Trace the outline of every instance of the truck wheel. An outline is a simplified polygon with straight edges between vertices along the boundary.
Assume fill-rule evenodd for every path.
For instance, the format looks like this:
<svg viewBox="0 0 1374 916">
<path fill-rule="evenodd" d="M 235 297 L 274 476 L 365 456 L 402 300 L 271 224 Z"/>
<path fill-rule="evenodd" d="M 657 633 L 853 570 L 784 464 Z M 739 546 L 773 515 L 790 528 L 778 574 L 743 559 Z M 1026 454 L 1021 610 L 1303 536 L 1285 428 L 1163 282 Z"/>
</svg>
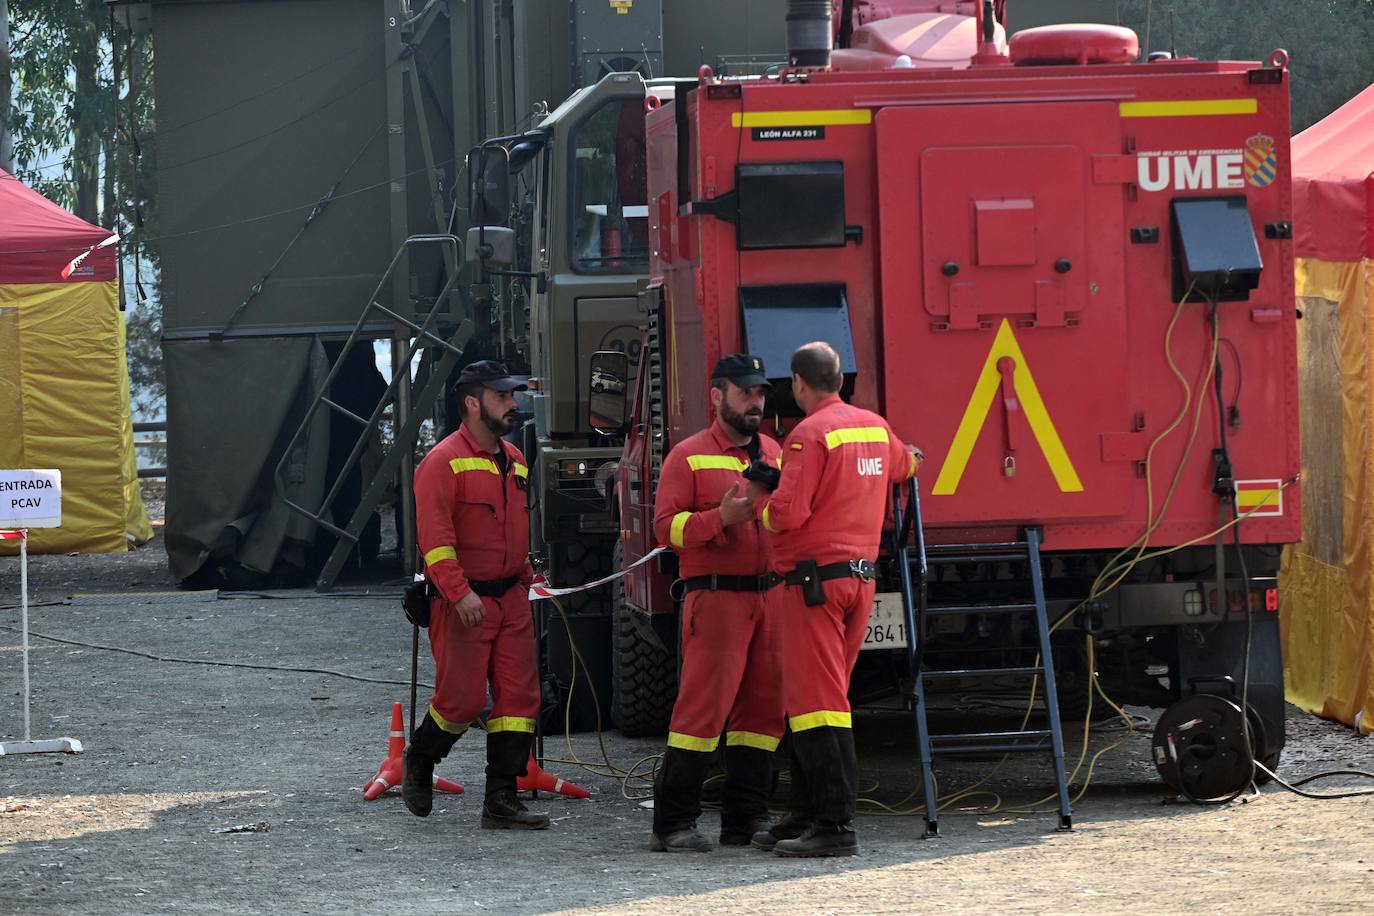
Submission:
<svg viewBox="0 0 1374 916">
<path fill-rule="evenodd" d="M 620 731 L 627 737 L 648 737 L 666 734 L 677 692 L 677 676 L 676 655 L 647 638 L 636 624 L 633 611 L 625 599 L 624 578 L 615 580 L 612 590 L 613 645 L 612 650 L 612 717 Z M 618 542 L 614 549 L 614 568 L 620 569 L 622 550 Z"/>
</svg>

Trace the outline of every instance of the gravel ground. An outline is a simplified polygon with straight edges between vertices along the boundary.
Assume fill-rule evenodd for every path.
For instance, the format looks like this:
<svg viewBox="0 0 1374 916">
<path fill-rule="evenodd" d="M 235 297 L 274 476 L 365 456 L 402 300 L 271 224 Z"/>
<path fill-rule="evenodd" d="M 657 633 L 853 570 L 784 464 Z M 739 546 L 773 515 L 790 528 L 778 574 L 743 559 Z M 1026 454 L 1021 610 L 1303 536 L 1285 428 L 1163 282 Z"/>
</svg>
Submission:
<svg viewBox="0 0 1374 916">
<path fill-rule="evenodd" d="M 483 756 L 480 733 L 463 738 L 440 772 L 469 786 L 471 795 L 439 797 L 433 817 L 413 819 L 394 795 L 364 803 L 361 789 L 385 755 L 390 708 L 409 688 L 326 675 L 164 661 L 36 639 L 32 650 L 35 737 L 74 736 L 86 746 L 82 755 L 28 755 L 0 758 L 0 911 L 29 913 L 486 912 L 770 912 L 903 913 L 944 905 L 970 912 L 1366 912 L 1374 875 L 1374 799 L 1310 802 L 1268 787 L 1249 803 L 1203 809 L 1171 800 L 1148 761 L 1148 735 L 1137 733 L 1102 759 L 1069 833 L 1058 833 L 1053 815 L 980 811 L 991 797 L 972 797 L 942 820 L 943 838 L 922 840 L 920 818 L 866 815 L 859 822 L 864 854 L 855 859 L 787 861 L 747 849 L 674 857 L 646 851 L 650 814 L 612 778 L 551 761 L 547 768 L 593 790 L 588 801 L 542 797 L 531 804 L 553 814 L 554 829 L 536 834 L 479 831 L 477 825 Z M 391 596 L 283 592 L 264 597 L 149 596 L 172 588 L 160 541 L 124 556 L 34 557 L 30 576 L 34 602 L 77 600 L 34 607 L 31 626 L 36 632 L 172 658 L 328 669 L 381 680 L 407 681 L 410 635 Z M 864 794 L 896 808 L 915 787 L 910 722 L 905 716 L 869 715 L 858 721 Z M 1374 769 L 1374 742 L 1292 709 L 1282 771 L 1292 776 L 1335 766 Z M 0 736 L 11 741 L 22 731 L 18 634 L 0 629 Z M 1033 802 L 1050 789 L 1046 762 L 1026 757 L 1005 767 L 985 786 L 1012 806 Z M 0 558 L 0 626 L 17 626 L 18 561 Z M 623 767 L 659 751 L 659 740 L 631 740 L 606 734 L 606 752 Z M 986 773 L 990 763 L 939 767 L 944 789 L 969 785 Z M 573 754 L 600 760 L 595 734 L 574 735 Z M 562 736 L 548 739 L 550 757 L 569 757 Z M 1106 730 L 1093 738 L 1094 750 L 1123 734 Z M 225 834 L 225 828 L 261 824 L 263 830 Z"/>
</svg>

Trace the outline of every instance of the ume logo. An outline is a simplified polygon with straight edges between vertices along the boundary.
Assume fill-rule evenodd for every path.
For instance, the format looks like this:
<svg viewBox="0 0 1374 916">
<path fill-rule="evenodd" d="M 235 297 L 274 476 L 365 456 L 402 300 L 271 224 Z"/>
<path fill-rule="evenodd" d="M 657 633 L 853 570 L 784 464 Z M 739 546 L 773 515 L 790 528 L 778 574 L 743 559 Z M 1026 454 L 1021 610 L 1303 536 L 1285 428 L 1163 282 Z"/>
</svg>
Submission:
<svg viewBox="0 0 1374 916">
<path fill-rule="evenodd" d="M 857 467 L 859 476 L 883 476 L 883 459 L 880 457 L 866 458 L 857 458 Z"/>
<path fill-rule="evenodd" d="M 1148 192 L 1164 191 L 1171 188 L 1178 191 L 1221 189 L 1239 189 L 1245 187 L 1244 158 L 1242 151 L 1227 151 L 1165 152 L 1153 154 L 1142 154 L 1138 159 L 1138 183 L 1141 189 Z"/>
</svg>

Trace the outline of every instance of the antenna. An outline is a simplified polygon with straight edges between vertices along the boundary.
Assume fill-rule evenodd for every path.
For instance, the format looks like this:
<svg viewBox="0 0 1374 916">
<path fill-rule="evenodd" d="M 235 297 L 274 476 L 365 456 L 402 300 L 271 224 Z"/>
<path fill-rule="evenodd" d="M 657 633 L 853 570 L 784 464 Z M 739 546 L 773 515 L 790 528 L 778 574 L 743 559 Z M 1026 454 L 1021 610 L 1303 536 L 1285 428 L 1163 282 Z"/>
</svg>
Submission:
<svg viewBox="0 0 1374 916">
<path fill-rule="evenodd" d="M 1146 0 L 1145 32 L 1144 51 L 1147 60 L 1151 49 L 1151 32 L 1152 10 L 1153 0 Z"/>
<path fill-rule="evenodd" d="M 1175 7 L 1171 2 L 1170 13 L 1170 59 L 1177 59 L 1176 42 L 1175 17 Z"/>
</svg>

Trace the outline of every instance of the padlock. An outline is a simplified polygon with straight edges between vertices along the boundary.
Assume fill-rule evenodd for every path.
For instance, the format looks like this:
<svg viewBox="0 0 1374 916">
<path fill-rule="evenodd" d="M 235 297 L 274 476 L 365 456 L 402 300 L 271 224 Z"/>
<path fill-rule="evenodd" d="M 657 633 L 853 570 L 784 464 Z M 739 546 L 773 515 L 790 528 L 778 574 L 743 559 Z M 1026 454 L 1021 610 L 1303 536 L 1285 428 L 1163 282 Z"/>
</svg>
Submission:
<svg viewBox="0 0 1374 916">
<path fill-rule="evenodd" d="M 1016 461 L 1014 456 L 1007 456 L 1004 460 L 1004 467 L 1003 469 L 1005 477 L 1012 478 L 1016 476 Z"/>
</svg>

